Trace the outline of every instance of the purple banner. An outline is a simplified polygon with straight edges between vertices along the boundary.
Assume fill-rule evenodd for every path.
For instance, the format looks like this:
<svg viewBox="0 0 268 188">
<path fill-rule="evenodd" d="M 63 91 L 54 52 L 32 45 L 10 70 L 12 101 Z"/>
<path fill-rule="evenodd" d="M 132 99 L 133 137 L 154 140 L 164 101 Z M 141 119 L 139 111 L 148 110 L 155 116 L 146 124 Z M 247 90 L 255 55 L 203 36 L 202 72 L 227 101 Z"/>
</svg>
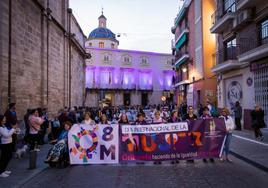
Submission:
<svg viewBox="0 0 268 188">
<path fill-rule="evenodd" d="M 119 143 L 120 153 L 120 161 L 150 161 L 173 160 L 186 160 L 191 159 L 212 158 L 219 157 L 222 149 L 226 131 L 225 124 L 223 119 L 213 118 L 215 119 L 198 120 L 190 122 L 184 122 L 165 124 L 139 125 L 122 125 L 120 131 Z"/>
</svg>

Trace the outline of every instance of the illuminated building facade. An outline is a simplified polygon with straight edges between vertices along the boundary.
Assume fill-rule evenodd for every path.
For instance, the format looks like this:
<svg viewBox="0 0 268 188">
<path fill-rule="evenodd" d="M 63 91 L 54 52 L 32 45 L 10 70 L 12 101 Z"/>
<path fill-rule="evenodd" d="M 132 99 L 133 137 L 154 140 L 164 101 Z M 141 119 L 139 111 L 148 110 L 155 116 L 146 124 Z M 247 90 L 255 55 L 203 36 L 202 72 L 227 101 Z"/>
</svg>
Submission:
<svg viewBox="0 0 268 188">
<path fill-rule="evenodd" d="M 135 105 L 162 104 L 161 96 L 166 96 L 169 102 L 173 100 L 173 95 L 170 91 L 172 88 L 172 83 L 174 71 L 172 69 L 172 61 L 173 55 L 168 54 L 118 49 L 119 42 L 113 32 L 106 27 L 106 17 L 102 14 L 99 18 L 99 27 L 95 29 L 91 32 L 85 45 L 86 47 L 86 51 L 92 55 L 91 59 L 86 60 L 86 94 L 85 105 L 93 107 L 99 106 L 105 103 L 112 106 L 125 105 Z"/>
</svg>

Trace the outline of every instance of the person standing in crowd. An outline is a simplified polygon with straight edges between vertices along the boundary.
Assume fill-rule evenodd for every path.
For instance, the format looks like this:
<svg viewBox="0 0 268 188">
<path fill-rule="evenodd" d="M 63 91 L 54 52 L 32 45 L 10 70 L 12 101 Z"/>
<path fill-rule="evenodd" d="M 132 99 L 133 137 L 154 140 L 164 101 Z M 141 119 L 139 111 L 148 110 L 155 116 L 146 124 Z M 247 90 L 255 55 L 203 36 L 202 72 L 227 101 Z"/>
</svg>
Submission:
<svg viewBox="0 0 268 188">
<path fill-rule="evenodd" d="M 203 114 L 203 105 L 200 103 L 199 102 L 198 109 L 198 115 L 200 118 Z"/>
<path fill-rule="evenodd" d="M 17 125 L 17 118 L 16 107 L 16 103 L 10 103 L 7 110 L 6 111 L 4 115 L 6 118 L 6 127 L 10 129 L 15 125 Z M 12 147 L 14 153 L 16 150 L 17 136 L 18 135 L 14 134 L 12 136 Z"/>
<path fill-rule="evenodd" d="M 188 107 L 186 101 L 184 101 L 181 105 L 180 109 L 180 113 L 181 117 L 184 117 L 187 113 L 187 109 Z"/>
<path fill-rule="evenodd" d="M 201 117 L 199 118 L 204 119 L 212 119 L 212 115 L 211 117 L 209 109 L 206 105 L 203 109 L 203 113 Z"/>
<path fill-rule="evenodd" d="M 51 132 L 49 137 L 51 141 L 49 142 L 53 143 L 57 140 L 60 134 L 61 130 L 60 121 L 58 120 L 58 116 L 55 116 L 53 120 L 51 122 Z"/>
<path fill-rule="evenodd" d="M 161 116 L 161 115 L 160 111 L 156 111 L 154 115 L 154 118 L 152 123 L 155 124 L 161 123 L 165 123 L 166 122 Z"/>
<path fill-rule="evenodd" d="M 76 124 L 77 123 L 76 114 L 75 108 L 71 108 L 71 109 L 67 117 L 68 117 L 68 122 L 69 120 L 72 124 Z"/>
<path fill-rule="evenodd" d="M 129 125 L 130 124 L 127 116 L 125 113 L 122 113 L 121 115 L 118 123 L 120 124 L 118 125 Z"/>
<path fill-rule="evenodd" d="M 24 116 L 25 133 L 24 140 L 27 144 L 29 141 L 29 132 L 30 128 L 28 122 L 29 117 L 31 112 L 31 109 L 27 109 L 27 111 L 25 115 Z"/>
<path fill-rule="evenodd" d="M 82 122 L 83 124 L 94 125 L 95 123 L 95 121 L 93 120 L 90 112 L 85 112 L 84 116 L 84 120 Z"/>
<path fill-rule="evenodd" d="M 188 121 L 192 121 L 197 119 L 197 117 L 194 113 L 194 111 L 193 106 L 189 105 L 191 106 L 188 106 L 188 110 L 187 113 L 183 118 L 184 122 L 186 119 Z M 194 163 L 194 160 L 187 160 L 187 162 L 192 163 Z"/>
<path fill-rule="evenodd" d="M 101 124 L 109 124 L 106 114 L 102 114 L 101 116 L 100 123 Z"/>
<path fill-rule="evenodd" d="M 91 115 L 91 113 L 89 112 L 85 112 L 84 117 L 84 121 L 83 119 L 82 124 L 84 124 L 88 126 L 90 130 L 93 130 L 94 129 L 96 125 L 94 120 L 92 120 Z"/>
<path fill-rule="evenodd" d="M 171 115 L 168 121 L 168 123 L 174 123 L 182 121 L 181 120 L 178 116 L 178 115 L 177 111 L 172 111 Z"/>
<path fill-rule="evenodd" d="M 4 178 L 9 176 L 11 173 L 11 171 L 7 171 L 6 169 L 10 160 L 11 160 L 12 156 L 13 147 L 12 142 L 12 135 L 15 133 L 17 126 L 16 124 L 11 124 L 11 127 L 13 128 L 9 129 L 6 125 L 6 117 L 2 115 L 0 115 L 0 132 L 1 144 L 1 148 L 0 167 L 0 177 Z"/>
<path fill-rule="evenodd" d="M 178 114 L 177 111 L 172 111 L 171 115 L 168 121 L 168 123 L 174 123 L 179 122 L 182 120 L 178 118 Z M 171 164 L 179 163 L 179 160 L 173 160 L 172 159 Z"/>
<path fill-rule="evenodd" d="M 66 107 L 59 116 L 58 119 L 60 123 L 60 127 L 62 131 L 64 128 L 64 122 L 68 121 L 68 111 Z"/>
<path fill-rule="evenodd" d="M 202 114 L 201 119 L 205 119 L 203 120 L 208 119 L 212 119 L 213 118 L 210 114 L 209 108 L 206 106 L 203 108 L 203 116 Z M 214 159 L 212 158 L 208 159 L 212 162 L 214 162 Z M 206 164 L 207 161 L 208 160 L 204 158 L 203 160 Z"/>
<path fill-rule="evenodd" d="M 241 130 L 241 126 L 242 112 L 242 106 L 241 108 L 240 104 L 238 100 L 235 104 L 234 108 L 234 112 L 235 120 L 236 130 L 242 131 Z"/>
<path fill-rule="evenodd" d="M 232 117 L 231 117 L 228 109 L 226 108 L 224 108 L 221 113 L 220 119 L 221 118 L 223 118 L 224 119 L 227 133 L 225 140 L 223 152 L 223 156 L 225 153 L 225 159 L 222 155 L 220 159 L 222 161 L 226 160 L 230 162 L 231 162 L 231 159 L 229 157 L 229 149 L 230 143 L 232 136 L 232 131 L 233 131 L 235 127 Z"/>
<path fill-rule="evenodd" d="M 261 141 L 263 141 L 264 138 L 262 132 L 261 133 L 261 128 L 267 127 L 266 126 L 264 119 L 264 112 L 259 105 L 256 105 L 255 109 L 251 112 L 252 126 L 253 129 L 254 127 L 255 138 Z"/>
<path fill-rule="evenodd" d="M 187 114 L 183 117 L 183 121 L 184 120 L 192 121 L 197 119 L 197 117 L 194 113 L 194 111 L 193 106 L 189 105 L 191 106 L 188 106 L 188 109 Z"/>
<path fill-rule="evenodd" d="M 139 112 L 137 116 L 137 119 L 135 123 L 137 125 L 146 125 L 147 123 L 145 120 L 145 114 L 140 112 Z"/>
<path fill-rule="evenodd" d="M 39 132 L 44 121 L 41 117 L 40 119 L 37 109 L 33 109 L 29 117 L 29 123 L 28 121 L 30 128 L 29 137 L 30 147 L 30 151 L 34 150 L 39 151 L 41 151 L 37 148 L 36 147 L 37 142 L 39 146 L 40 143 Z"/>
</svg>

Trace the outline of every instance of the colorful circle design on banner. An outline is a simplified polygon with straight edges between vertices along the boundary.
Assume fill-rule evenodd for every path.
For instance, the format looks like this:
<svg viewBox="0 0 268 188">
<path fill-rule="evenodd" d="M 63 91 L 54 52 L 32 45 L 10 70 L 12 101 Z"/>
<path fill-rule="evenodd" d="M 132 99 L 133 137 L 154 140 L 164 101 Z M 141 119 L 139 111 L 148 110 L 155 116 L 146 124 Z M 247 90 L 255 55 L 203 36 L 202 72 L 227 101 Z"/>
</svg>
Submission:
<svg viewBox="0 0 268 188">
<path fill-rule="evenodd" d="M 81 130 L 77 135 L 73 135 L 73 137 L 75 140 L 75 146 L 77 150 L 81 153 L 80 158 L 83 158 L 84 161 L 87 161 L 87 159 L 92 159 L 92 153 L 96 148 L 98 144 L 98 138 L 94 131 L 86 130 L 81 128 Z M 92 145 L 88 148 L 86 148 L 82 147 L 80 141 L 83 136 L 90 136 L 92 139 Z"/>
</svg>

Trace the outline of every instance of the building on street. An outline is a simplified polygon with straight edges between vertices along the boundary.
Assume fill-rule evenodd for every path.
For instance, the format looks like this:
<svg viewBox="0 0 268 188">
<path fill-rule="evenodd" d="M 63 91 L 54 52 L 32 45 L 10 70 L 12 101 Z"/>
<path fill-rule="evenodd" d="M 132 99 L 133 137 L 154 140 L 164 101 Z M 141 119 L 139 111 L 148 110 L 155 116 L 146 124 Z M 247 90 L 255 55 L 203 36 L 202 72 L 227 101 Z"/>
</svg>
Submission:
<svg viewBox="0 0 268 188">
<path fill-rule="evenodd" d="M 251 126 L 250 112 L 254 107 L 255 105 L 259 105 L 264 109 L 266 122 L 268 124 L 268 40 L 268 2 L 259 0 L 217 0 L 216 10 L 212 16 L 212 21 L 211 32 L 217 34 L 217 45 L 216 64 L 211 70 L 217 74 L 218 87 L 217 85 L 218 95 L 218 105 L 220 109 L 226 106 L 230 109 L 233 109 L 234 103 L 238 100 L 241 104 L 243 109 L 244 121 L 244 128 L 249 129 Z"/>
<path fill-rule="evenodd" d="M 84 47 L 85 37 L 69 6 L 69 0 L 56 1 L 42 0 L 27 0 L 23 1 L 7 0 L 3 0 L 0 4 L 0 15 L 1 19 L 0 24 L 0 73 L 1 77 L 0 82 L 0 113 L 3 113 L 6 109 L 9 102 L 16 102 L 18 117 L 21 119 L 25 113 L 27 108 L 34 108 L 38 107 L 47 108 L 50 112 L 55 113 L 61 108 L 65 106 L 82 106 L 84 101 L 85 65 L 85 59 L 87 55 Z"/>
<path fill-rule="evenodd" d="M 193 105 L 196 110 L 199 104 L 206 104 L 207 99 L 208 100 L 214 103 L 216 102 L 216 79 L 215 74 L 211 72 L 214 61 L 213 53 L 215 53 L 216 47 L 215 35 L 210 33 L 209 26 L 209 18 L 215 8 L 215 4 L 214 0 L 208 0 L 204 1 L 198 0 L 185 0 L 174 21 L 174 26 L 172 26 L 171 31 L 176 37 L 172 40 L 172 50 L 175 58 L 174 65 L 174 69 L 176 70 L 175 85 L 175 102 L 180 104 L 184 101 L 186 101 L 188 105 Z"/>
<path fill-rule="evenodd" d="M 93 107 L 104 105 L 110 105 L 114 106 L 121 105 L 137 105 L 162 104 L 161 97 L 165 96 L 168 101 L 173 101 L 172 82 L 174 72 L 172 69 L 172 60 L 173 58 L 171 54 L 167 54 L 141 51 L 118 49 L 119 43 L 114 33 L 107 28 L 107 20 L 103 13 L 98 19 L 99 23 L 98 27 L 91 32 L 85 44 L 86 48 L 86 51 L 92 55 L 92 57 L 86 61 L 86 101 L 85 105 Z"/>
</svg>

